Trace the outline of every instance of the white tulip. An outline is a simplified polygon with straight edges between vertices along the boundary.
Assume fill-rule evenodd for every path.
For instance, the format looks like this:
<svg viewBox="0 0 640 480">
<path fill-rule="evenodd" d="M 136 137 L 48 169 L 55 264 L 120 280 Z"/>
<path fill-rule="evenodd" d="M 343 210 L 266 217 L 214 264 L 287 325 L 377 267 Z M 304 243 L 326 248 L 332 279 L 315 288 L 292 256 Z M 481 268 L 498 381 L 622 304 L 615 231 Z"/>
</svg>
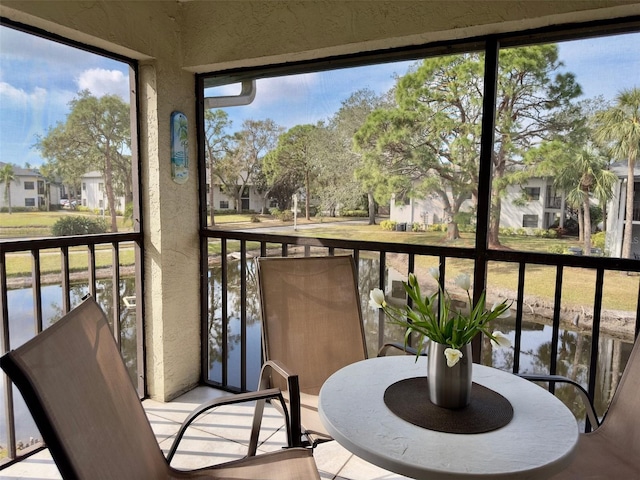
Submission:
<svg viewBox="0 0 640 480">
<path fill-rule="evenodd" d="M 508 318 L 511 316 L 511 312 L 509 308 L 505 309 L 497 318 Z M 495 311 L 497 307 L 501 305 L 503 303 L 501 302 L 495 302 L 492 307 L 491 310 L 491 311 Z"/>
<path fill-rule="evenodd" d="M 380 288 L 376 288 L 371 290 L 369 304 L 372 308 L 377 309 L 382 308 L 386 304 L 385 299 L 384 293 Z"/>
<path fill-rule="evenodd" d="M 490 340 L 492 346 L 496 348 L 501 347 L 511 347 L 511 340 L 500 331 L 495 331 L 491 334 L 494 338 Z"/>
<path fill-rule="evenodd" d="M 429 274 L 437 281 L 439 281 L 440 275 L 440 269 L 437 267 L 433 267 L 429 268 Z"/>
<path fill-rule="evenodd" d="M 466 291 L 470 291 L 469 290 L 471 286 L 471 280 L 469 275 L 467 274 L 459 274 L 455 279 L 454 281 L 456 285 Z"/>
<path fill-rule="evenodd" d="M 446 350 L 445 348 L 444 354 L 446 357 L 447 361 L 447 365 L 448 367 L 452 367 L 456 365 L 463 356 L 463 354 L 460 350 L 451 348 L 447 348 Z"/>
</svg>

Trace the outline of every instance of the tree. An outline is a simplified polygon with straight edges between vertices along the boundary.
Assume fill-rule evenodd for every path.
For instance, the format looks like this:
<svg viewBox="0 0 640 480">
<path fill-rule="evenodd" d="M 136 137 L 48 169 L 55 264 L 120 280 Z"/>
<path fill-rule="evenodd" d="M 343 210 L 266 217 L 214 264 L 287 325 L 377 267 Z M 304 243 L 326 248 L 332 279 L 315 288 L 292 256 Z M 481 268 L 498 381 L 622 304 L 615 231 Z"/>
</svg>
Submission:
<svg viewBox="0 0 640 480">
<path fill-rule="evenodd" d="M 356 136 L 356 142 L 365 152 L 366 175 L 369 182 L 377 182 L 376 191 L 385 200 L 395 193 L 396 200 L 434 194 L 439 197 L 449 221 L 448 238 L 453 240 L 459 236 L 455 219 L 464 201 L 472 194 L 477 198 L 477 180 L 482 104 L 482 56 L 475 53 L 426 59 L 413 67 L 412 71 L 398 79 L 394 92 L 395 108 L 380 108 L 373 112 Z"/>
<path fill-rule="evenodd" d="M 233 196 L 236 210 L 240 212 L 242 208 L 241 197 L 246 188 L 255 184 L 261 168 L 264 156 L 276 146 L 278 136 L 282 129 L 271 119 L 265 120 L 245 120 L 240 131 L 235 133 L 231 139 L 224 155 L 213 164 L 213 171 L 222 184 L 226 192 Z"/>
<path fill-rule="evenodd" d="M 457 55 L 426 59 L 398 81 L 395 90 L 396 107 L 389 110 L 376 109 L 358 135 L 359 144 L 370 151 L 369 160 L 374 159 L 378 166 L 378 181 L 404 195 L 411 197 L 434 193 L 440 197 L 445 211 L 452 220 L 450 226 L 455 230 L 455 218 L 463 201 L 471 196 L 473 203 L 477 201 L 482 105 L 484 55 L 477 53 Z M 571 107 L 571 101 L 581 92 L 572 74 L 555 74 L 560 65 L 556 45 L 538 45 L 501 50 L 498 77 L 494 151 L 492 155 L 493 182 L 491 215 L 489 229 L 489 245 L 500 246 L 498 238 L 502 198 L 508 186 L 522 181 L 522 160 L 528 150 L 571 127 L 560 114 Z"/>
<path fill-rule="evenodd" d="M 361 168 L 363 163 L 362 154 L 354 144 L 354 136 L 362 126 L 371 112 L 385 104 L 385 98 L 368 89 L 362 89 L 355 92 L 342 102 L 341 107 L 331 119 L 326 130 L 329 147 L 322 170 L 323 187 L 320 195 L 324 202 L 330 209 L 338 203 L 346 205 L 361 201 L 362 196 L 366 194 L 369 216 L 369 225 L 375 225 L 375 208 L 374 185 L 367 181 L 366 170 Z"/>
<path fill-rule="evenodd" d="M 227 113 L 219 109 L 214 110 L 206 110 L 204 116 L 204 135 L 205 161 L 209 174 L 209 206 L 211 222 L 210 225 L 215 225 L 215 216 L 214 218 L 215 206 L 214 187 L 217 182 L 215 167 L 221 160 L 228 151 L 229 147 L 230 137 L 226 132 L 233 124 L 229 119 Z"/>
<path fill-rule="evenodd" d="M 7 204 L 8 208 L 8 213 L 11 214 L 12 212 L 11 197 L 11 192 L 10 188 L 12 183 L 20 183 L 16 175 L 15 176 L 14 166 L 11 164 L 3 164 L 0 170 L 0 183 L 4 184 L 4 199 Z"/>
<path fill-rule="evenodd" d="M 608 163 L 606 159 L 601 156 L 592 148 L 584 148 L 569 155 L 567 160 L 557 172 L 554 183 L 558 187 L 567 192 L 567 201 L 579 209 L 579 214 L 582 219 L 582 236 L 585 254 L 589 254 L 591 250 L 591 199 L 596 198 L 601 204 L 611 198 L 614 184 L 617 178 L 615 174 L 607 169 Z"/>
<path fill-rule="evenodd" d="M 622 252 L 622 258 L 631 258 L 631 254 L 633 218 L 633 208 L 635 177 L 635 165 L 640 148 L 640 87 L 621 91 L 616 97 L 614 105 L 605 111 L 596 113 L 594 117 L 595 129 L 595 138 L 606 146 L 615 158 L 625 159 L 627 163 L 627 183 L 625 205 L 625 221 Z"/>
<path fill-rule="evenodd" d="M 64 124 L 58 123 L 54 128 L 50 129 L 45 137 L 39 138 L 36 145 L 43 157 L 56 165 L 58 169 L 69 181 L 78 182 L 81 175 L 91 170 L 98 170 L 104 178 L 106 195 L 111 218 L 111 232 L 117 232 L 116 211 L 116 195 L 125 195 L 125 202 L 133 200 L 130 148 L 130 116 L 129 105 L 116 95 L 108 95 L 98 98 L 85 91 L 80 92 L 70 103 L 70 112 Z"/>
<path fill-rule="evenodd" d="M 277 147 L 265 157 L 265 173 L 272 190 L 277 187 L 286 188 L 289 194 L 289 199 L 281 198 L 284 207 L 288 206 L 292 195 L 302 188 L 304 189 L 305 201 L 305 217 L 310 220 L 310 202 L 312 195 L 312 185 L 317 175 L 319 166 L 322 161 L 319 137 L 319 126 L 307 124 L 293 127 L 279 137 Z"/>
</svg>

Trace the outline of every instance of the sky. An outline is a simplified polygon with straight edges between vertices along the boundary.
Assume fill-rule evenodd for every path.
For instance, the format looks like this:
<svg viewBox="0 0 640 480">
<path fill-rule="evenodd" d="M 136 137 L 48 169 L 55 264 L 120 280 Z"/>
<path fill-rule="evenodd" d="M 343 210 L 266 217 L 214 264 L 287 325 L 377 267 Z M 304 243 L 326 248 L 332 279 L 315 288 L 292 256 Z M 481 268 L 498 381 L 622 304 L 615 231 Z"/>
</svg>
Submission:
<svg viewBox="0 0 640 480">
<path fill-rule="evenodd" d="M 63 122 L 68 112 L 68 104 L 81 90 L 86 89 L 95 95 L 116 94 L 129 101 L 129 68 L 126 64 L 5 27 L 0 27 L 0 161 L 23 166 L 27 163 L 36 168 L 44 162 L 34 145 L 39 135 L 43 136 L 58 122 Z M 313 123 L 330 118 L 353 91 L 365 88 L 381 93 L 387 91 L 394 85 L 396 77 L 405 74 L 413 62 L 400 62 L 363 67 L 258 80 L 256 99 L 250 106 L 226 108 L 235 129 L 240 129 L 243 119 L 272 119 L 281 126 L 288 128 L 298 124 Z M 612 100 L 618 91 L 624 88 L 640 87 L 640 33 L 559 43 L 559 55 L 566 71 L 573 72 L 583 89 L 584 98 L 601 95 Z M 238 85 L 215 89 L 216 94 L 233 94 L 239 91 Z"/>
</svg>

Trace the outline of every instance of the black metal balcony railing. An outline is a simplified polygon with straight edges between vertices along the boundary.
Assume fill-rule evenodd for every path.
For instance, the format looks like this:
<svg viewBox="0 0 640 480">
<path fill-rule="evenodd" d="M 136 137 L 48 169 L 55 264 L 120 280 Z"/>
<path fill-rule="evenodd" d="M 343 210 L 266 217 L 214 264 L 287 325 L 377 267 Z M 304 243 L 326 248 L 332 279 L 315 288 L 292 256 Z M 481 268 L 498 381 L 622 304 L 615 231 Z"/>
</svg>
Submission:
<svg viewBox="0 0 640 480">
<path fill-rule="evenodd" d="M 481 259 L 475 249 L 393 243 L 367 242 L 210 230 L 203 230 L 202 235 L 202 267 L 206 281 L 202 281 L 202 331 L 203 345 L 202 370 L 205 382 L 231 391 L 250 390 L 256 387 L 249 364 L 260 362 L 260 348 L 247 342 L 257 323 L 259 331 L 259 310 L 250 288 L 255 282 L 249 254 L 268 256 L 352 254 L 360 265 L 358 274 L 362 300 L 366 304 L 369 288 L 387 286 L 390 264 L 403 269 L 405 276 L 425 260 L 445 266 L 464 261 L 467 272 L 488 265 L 488 290 L 492 289 L 494 272 L 507 267 L 513 272 L 515 343 L 509 369 L 518 374 L 528 353 L 521 339 L 526 311 L 525 293 L 530 269 L 547 268 L 548 282 L 554 285 L 550 321 L 552 335 L 544 371 L 558 374 L 561 364 L 559 352 L 564 341 L 561 323 L 566 292 L 562 285 L 569 282 L 574 269 L 592 272 L 594 289 L 589 332 L 591 338 L 584 384 L 591 394 L 603 395 L 596 387 L 604 376 L 610 389 L 615 389 L 616 377 L 625 365 L 610 369 L 603 368 L 611 354 L 610 347 L 600 341 L 605 275 L 637 275 L 640 271 L 640 263 L 634 260 L 489 250 Z M 61 260 L 56 282 L 60 289 L 59 315 L 68 312 L 85 292 L 95 295 L 111 319 L 116 338 L 122 342 L 123 354 L 143 393 L 143 375 L 142 336 L 134 332 L 141 332 L 142 302 L 138 301 L 132 308 L 133 326 L 123 324 L 127 307 L 123 297 L 142 298 L 143 287 L 138 269 L 132 285 L 123 280 L 120 256 L 125 249 L 133 249 L 139 267 L 142 239 L 138 232 L 48 239 L 0 241 L 0 309 L 2 316 L 2 353 L 28 338 L 15 339 L 15 326 L 10 321 L 8 263 L 18 255 L 25 256 L 32 265 L 27 287 L 33 300 L 33 325 L 29 337 L 46 328 L 43 312 L 46 285 L 43 281 L 42 260 L 45 255 L 58 255 Z M 18 453 L 16 437 L 15 399 L 10 383 L 5 377 L 2 399 L 5 413 L 4 440 L 0 438 L 6 456 L 1 462 L 9 463 L 38 447 L 28 447 Z M 370 353 L 391 338 L 384 316 L 380 314 L 366 325 Z M 640 332 L 639 286 L 626 293 L 635 305 L 632 339 Z M 78 254 L 79 249 L 86 255 L 86 268 L 76 273 L 70 265 L 70 256 Z M 96 255 L 110 251 L 112 269 L 106 271 L 97 267 Z M 80 289 L 72 277 L 79 273 L 85 278 Z M 239 327 L 235 328 L 229 320 L 237 315 Z M 215 363 L 217 369 L 215 375 L 209 375 Z M 109 277 L 104 284 L 101 279 L 105 274 Z M 220 331 L 213 332 L 216 321 Z"/>
<path fill-rule="evenodd" d="M 116 340 L 119 344 L 132 378 L 142 396 L 144 392 L 144 374 L 141 331 L 142 303 L 134 300 L 142 298 L 142 285 L 140 273 L 142 237 L 139 232 L 68 237 L 29 239 L 9 239 L 0 241 L 0 308 L 2 323 L 1 354 L 17 347 L 40 332 L 74 307 L 87 293 L 95 297 L 107 314 Z M 3 375 L 1 403 L 5 407 L 0 413 L 0 464 L 8 465 L 42 448 L 42 444 L 37 438 L 37 431 L 26 413 L 26 407 L 6 375 Z M 31 265 L 31 275 L 24 276 L 25 265 Z M 11 274 L 12 269 L 22 273 Z"/>
<path fill-rule="evenodd" d="M 567 338 L 561 320 L 565 316 L 564 302 L 575 272 L 588 272 L 593 280 L 593 294 L 586 317 L 590 317 L 590 325 L 586 333 L 591 341 L 576 349 L 576 356 L 586 347 L 586 372 L 582 377 L 584 386 L 592 396 L 600 397 L 600 414 L 604 413 L 626 361 L 620 347 L 601 341 L 603 296 L 606 275 L 612 285 L 619 275 L 629 279 L 635 290 L 624 293 L 633 300 L 629 315 L 633 319 L 628 332 L 626 356 L 640 329 L 640 289 L 639 282 L 640 262 L 625 259 L 489 250 L 485 259 L 477 258 L 476 249 L 298 237 L 242 232 L 207 230 L 203 232 L 203 248 L 203 265 L 212 283 L 203 282 L 202 300 L 203 340 L 202 367 L 205 382 L 232 391 L 242 391 L 254 388 L 255 380 L 250 358 L 256 356 L 255 347 L 248 339 L 259 312 L 254 293 L 249 294 L 253 281 L 252 256 L 284 256 L 352 254 L 359 268 L 360 293 L 364 311 L 370 288 L 385 288 L 390 260 L 397 266 L 398 262 L 407 270 L 403 273 L 414 272 L 417 264 L 425 259 L 445 267 L 456 262 L 467 262 L 465 269 L 472 269 L 485 260 L 488 267 L 488 293 L 496 284 L 492 278 L 505 269 L 512 271 L 513 309 L 515 313 L 509 327 L 515 331 L 512 360 L 507 367 L 515 373 L 525 373 L 522 363 L 531 354 L 523 343 L 523 324 L 528 313 L 525 298 L 528 277 L 543 269 L 547 277 L 545 283 L 551 287 L 550 314 L 551 341 L 545 354 L 545 365 L 535 365 L 536 373 L 562 374 L 566 360 L 564 349 Z M 370 353 L 391 339 L 381 311 L 373 325 L 366 325 Z M 375 259 L 364 271 L 361 260 L 364 256 Z M 213 264 L 219 265 L 219 272 L 214 280 L 211 270 Z M 490 362 L 485 356 L 474 361 Z M 588 286 L 580 285 L 578 290 L 583 290 Z"/>
</svg>

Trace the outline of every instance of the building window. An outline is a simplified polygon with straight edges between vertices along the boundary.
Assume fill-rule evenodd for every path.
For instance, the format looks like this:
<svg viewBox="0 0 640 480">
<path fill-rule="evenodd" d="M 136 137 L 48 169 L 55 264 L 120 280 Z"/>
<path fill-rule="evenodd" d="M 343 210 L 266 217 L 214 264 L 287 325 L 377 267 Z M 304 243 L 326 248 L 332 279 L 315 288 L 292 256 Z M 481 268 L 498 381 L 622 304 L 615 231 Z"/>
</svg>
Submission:
<svg viewBox="0 0 640 480">
<path fill-rule="evenodd" d="M 103 201 L 101 198 L 98 202 L 98 206 L 101 210 L 103 207 Z"/>
<path fill-rule="evenodd" d="M 523 215 L 523 220 L 522 225 L 523 227 L 538 228 L 538 215 L 529 214 L 527 215 Z"/>
<path fill-rule="evenodd" d="M 539 200 L 540 196 L 540 187 L 525 187 L 524 190 L 524 194 L 528 201 L 530 201 Z"/>
<path fill-rule="evenodd" d="M 82 184 L 82 191 L 86 191 L 86 184 L 84 181 Z"/>
<path fill-rule="evenodd" d="M 220 204 L 220 209 L 228 209 L 229 207 L 229 203 L 230 202 L 221 200 L 219 204 Z"/>
<path fill-rule="evenodd" d="M 25 207 L 35 207 L 35 198 L 25 198 Z"/>
<path fill-rule="evenodd" d="M 98 190 L 99 192 L 103 192 L 104 190 L 104 183 L 100 182 L 99 184 L 98 182 Z"/>
<path fill-rule="evenodd" d="M 34 182 L 32 181 L 25 181 L 24 184 L 24 189 L 27 190 L 34 190 L 35 188 Z"/>
</svg>

